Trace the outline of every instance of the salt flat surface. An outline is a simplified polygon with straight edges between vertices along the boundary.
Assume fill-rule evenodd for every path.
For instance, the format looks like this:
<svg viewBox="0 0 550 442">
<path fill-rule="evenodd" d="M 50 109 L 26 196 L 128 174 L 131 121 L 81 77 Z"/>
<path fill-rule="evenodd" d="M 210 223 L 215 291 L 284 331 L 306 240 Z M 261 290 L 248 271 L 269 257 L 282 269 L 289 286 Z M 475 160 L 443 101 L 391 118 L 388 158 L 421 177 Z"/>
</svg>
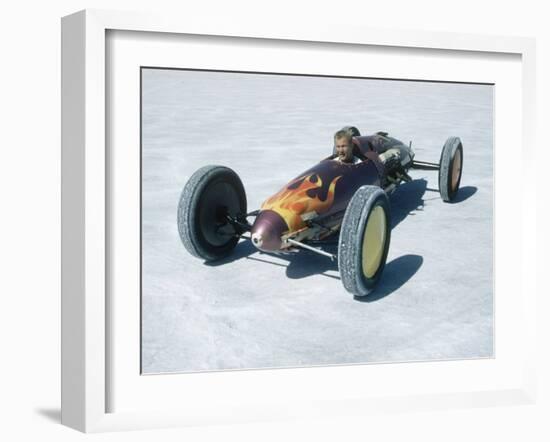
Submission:
<svg viewBox="0 0 550 442">
<path fill-rule="evenodd" d="M 142 106 L 142 368 L 145 373 L 467 358 L 493 357 L 493 87 L 475 85 L 162 70 L 143 70 Z M 236 170 L 246 187 L 249 210 L 253 210 L 295 176 L 332 152 L 332 133 L 346 125 L 356 125 L 363 135 L 382 130 L 405 142 L 412 140 L 417 160 L 437 162 L 443 145 L 448 136 L 460 136 L 466 153 L 460 193 L 455 204 L 443 203 L 437 191 L 437 171 L 412 171 L 414 181 L 400 187 L 391 198 L 393 226 L 388 262 L 378 289 L 366 299 L 356 300 L 341 285 L 336 262 L 306 251 L 286 258 L 257 252 L 246 240 L 238 244 L 232 256 L 222 262 L 208 265 L 188 254 L 179 240 L 176 219 L 178 200 L 183 186 L 195 170 L 207 164 L 221 164 Z"/>
</svg>

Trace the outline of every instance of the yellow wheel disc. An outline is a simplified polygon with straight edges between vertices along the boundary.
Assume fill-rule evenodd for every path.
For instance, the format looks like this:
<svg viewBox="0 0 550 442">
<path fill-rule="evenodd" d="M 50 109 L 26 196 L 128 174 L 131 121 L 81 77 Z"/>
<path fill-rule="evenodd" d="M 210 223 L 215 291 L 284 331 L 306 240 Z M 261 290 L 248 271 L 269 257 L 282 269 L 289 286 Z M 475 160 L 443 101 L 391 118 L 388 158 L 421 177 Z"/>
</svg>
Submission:
<svg viewBox="0 0 550 442">
<path fill-rule="evenodd" d="M 386 238 L 386 215 L 383 208 L 380 206 L 376 206 L 372 211 L 368 219 L 367 225 L 364 233 L 362 249 L 362 266 L 363 274 L 368 278 L 372 278 L 380 267 Z"/>
<path fill-rule="evenodd" d="M 462 160 L 462 155 L 460 150 L 457 150 L 454 157 L 452 164 L 451 188 L 453 192 L 457 189 L 460 176 Z"/>
</svg>

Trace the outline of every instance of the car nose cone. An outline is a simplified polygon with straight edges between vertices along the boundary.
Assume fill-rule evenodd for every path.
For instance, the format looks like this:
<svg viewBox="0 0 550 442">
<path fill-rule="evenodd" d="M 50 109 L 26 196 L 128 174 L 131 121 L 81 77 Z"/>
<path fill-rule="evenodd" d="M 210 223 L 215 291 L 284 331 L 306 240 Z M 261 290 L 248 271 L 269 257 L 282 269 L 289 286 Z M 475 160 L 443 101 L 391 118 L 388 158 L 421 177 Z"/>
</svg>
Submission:
<svg viewBox="0 0 550 442">
<path fill-rule="evenodd" d="M 263 251 L 276 251 L 281 249 L 282 242 L 281 238 L 282 234 L 288 230 L 288 226 L 282 217 L 276 212 L 272 210 L 263 210 L 257 217 L 251 229 L 251 237 L 253 245 L 257 248 Z"/>
<path fill-rule="evenodd" d="M 252 241 L 255 247 L 261 249 L 263 242 L 263 238 L 261 233 L 257 233 L 257 232 L 253 234 L 252 235 Z"/>
</svg>

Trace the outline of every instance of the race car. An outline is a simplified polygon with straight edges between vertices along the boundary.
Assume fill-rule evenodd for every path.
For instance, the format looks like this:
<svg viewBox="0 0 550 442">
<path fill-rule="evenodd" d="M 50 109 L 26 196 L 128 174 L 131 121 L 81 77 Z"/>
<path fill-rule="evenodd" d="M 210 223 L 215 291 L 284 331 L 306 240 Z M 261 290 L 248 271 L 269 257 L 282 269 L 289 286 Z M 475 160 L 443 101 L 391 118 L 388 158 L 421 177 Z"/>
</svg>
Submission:
<svg viewBox="0 0 550 442">
<path fill-rule="evenodd" d="M 354 162 L 339 161 L 335 146 L 331 155 L 323 159 L 293 179 L 280 190 L 265 200 L 259 209 L 248 213 L 245 189 L 236 171 L 223 166 L 211 165 L 200 168 L 190 177 L 181 194 L 178 207 L 177 221 L 180 238 L 189 253 L 206 261 L 218 260 L 229 255 L 242 237 L 250 241 L 260 251 L 268 253 L 290 253 L 305 249 L 337 261 L 341 280 L 345 289 L 356 297 L 368 296 L 380 279 L 385 266 L 391 237 L 391 212 L 389 196 L 402 184 L 413 180 L 408 173 L 411 169 L 433 170 L 439 172 L 439 193 L 445 202 L 453 201 L 459 189 L 463 163 L 463 146 L 459 137 L 449 137 L 443 146 L 439 163 L 416 161 L 411 142 L 407 145 L 383 132 L 362 136 L 356 127 L 348 126 L 342 129 L 351 135 Z M 338 238 L 337 254 L 330 253 L 320 247 L 331 238 Z"/>
</svg>

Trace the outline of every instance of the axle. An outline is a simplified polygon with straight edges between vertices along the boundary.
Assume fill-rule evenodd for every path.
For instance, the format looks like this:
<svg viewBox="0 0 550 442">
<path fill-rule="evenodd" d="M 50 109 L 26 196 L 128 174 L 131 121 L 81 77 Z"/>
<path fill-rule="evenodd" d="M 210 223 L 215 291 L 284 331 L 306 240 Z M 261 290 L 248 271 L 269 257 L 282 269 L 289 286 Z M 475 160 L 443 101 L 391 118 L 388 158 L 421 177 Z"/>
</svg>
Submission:
<svg viewBox="0 0 550 442">
<path fill-rule="evenodd" d="M 420 161 L 413 160 L 413 162 L 411 166 L 412 169 L 427 170 L 439 170 L 440 168 L 439 164 L 435 163 Z"/>
</svg>

